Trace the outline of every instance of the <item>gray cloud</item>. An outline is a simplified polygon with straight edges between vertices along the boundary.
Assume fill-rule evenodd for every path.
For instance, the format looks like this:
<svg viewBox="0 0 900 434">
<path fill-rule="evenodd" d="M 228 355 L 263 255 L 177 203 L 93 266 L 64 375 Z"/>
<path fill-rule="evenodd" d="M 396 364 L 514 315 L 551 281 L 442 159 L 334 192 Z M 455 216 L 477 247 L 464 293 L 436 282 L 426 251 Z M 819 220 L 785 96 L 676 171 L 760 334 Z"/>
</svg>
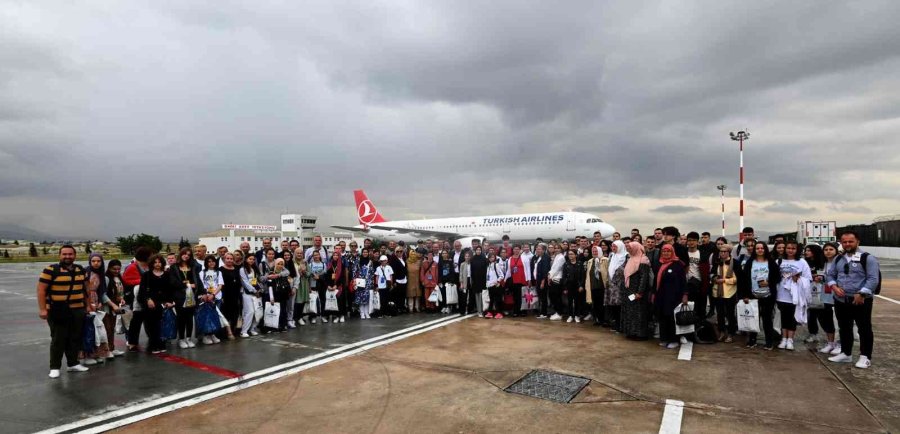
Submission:
<svg viewBox="0 0 900 434">
<path fill-rule="evenodd" d="M 125 1 L 94 7 L 58 2 L 0 5 L 0 18 L 27 13 L 29 20 L 4 19 L 0 54 L 0 221 L 45 232 L 102 237 L 134 232 L 156 232 L 168 237 L 191 236 L 224 222 L 275 223 L 281 210 L 304 211 L 320 215 L 321 226 L 355 222 L 351 190 L 363 187 L 389 218 L 512 212 L 525 208 L 595 208 L 600 193 L 644 201 L 592 212 L 613 213 L 621 225 L 678 223 L 705 229 L 717 226 L 716 216 L 687 201 L 660 217 L 633 212 L 669 199 L 716 197 L 715 185 L 726 183 L 729 202 L 737 194 L 737 144 L 728 140 L 728 131 L 748 127 L 753 135 L 745 147 L 746 195 L 754 226 L 791 227 L 790 213 L 765 213 L 763 204 L 809 202 L 842 203 L 830 212 L 860 217 L 889 213 L 898 207 L 895 138 L 900 130 L 900 53 L 897 3 L 727 2 L 700 7 L 578 1 L 561 5 L 530 1 L 395 4 L 374 8 L 352 3 L 320 3 L 300 11 L 281 4 L 222 2 L 162 4 Z M 868 181 L 864 190 L 857 186 L 863 173 Z"/>
<path fill-rule="evenodd" d="M 612 213 L 626 211 L 629 209 L 623 206 L 615 205 L 600 205 L 596 206 L 577 207 L 572 210 L 579 212 L 594 213 Z"/>
<path fill-rule="evenodd" d="M 813 212 L 817 209 L 813 207 L 804 207 L 794 203 L 786 202 L 778 202 L 762 207 L 763 211 L 797 215 L 807 214 Z"/>
<path fill-rule="evenodd" d="M 654 213 L 673 214 L 681 214 L 702 211 L 704 210 L 700 207 L 694 206 L 670 205 L 665 206 L 660 206 L 652 209 L 649 211 Z"/>
</svg>

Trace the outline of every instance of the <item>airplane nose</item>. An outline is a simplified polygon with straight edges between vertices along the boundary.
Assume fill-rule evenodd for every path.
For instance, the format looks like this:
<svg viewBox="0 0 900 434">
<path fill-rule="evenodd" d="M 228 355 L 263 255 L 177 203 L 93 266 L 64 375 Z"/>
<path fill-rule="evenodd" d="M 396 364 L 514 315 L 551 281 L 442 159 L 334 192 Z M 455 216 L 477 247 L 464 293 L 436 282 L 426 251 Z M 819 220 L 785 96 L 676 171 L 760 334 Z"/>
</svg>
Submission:
<svg viewBox="0 0 900 434">
<path fill-rule="evenodd" d="M 601 225 L 600 233 L 601 232 L 603 238 L 611 237 L 615 231 L 615 228 L 611 225 L 605 223 Z"/>
</svg>

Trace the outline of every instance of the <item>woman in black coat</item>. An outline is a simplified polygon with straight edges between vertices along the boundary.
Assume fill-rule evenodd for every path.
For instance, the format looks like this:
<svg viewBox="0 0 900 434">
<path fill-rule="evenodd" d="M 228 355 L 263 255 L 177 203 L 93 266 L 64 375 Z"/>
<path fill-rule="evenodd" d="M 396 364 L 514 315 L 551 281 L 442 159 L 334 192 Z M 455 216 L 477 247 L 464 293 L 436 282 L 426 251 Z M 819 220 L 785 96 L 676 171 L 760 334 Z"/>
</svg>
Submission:
<svg viewBox="0 0 900 434">
<path fill-rule="evenodd" d="M 683 263 L 678 258 L 671 244 L 666 244 L 661 247 L 660 260 L 660 268 L 656 278 L 657 284 L 653 302 L 656 310 L 660 329 L 660 344 L 671 350 L 678 347 L 678 338 L 675 332 L 674 310 L 680 304 L 686 304 L 688 300 L 688 291 L 686 285 L 685 268 Z"/>
</svg>

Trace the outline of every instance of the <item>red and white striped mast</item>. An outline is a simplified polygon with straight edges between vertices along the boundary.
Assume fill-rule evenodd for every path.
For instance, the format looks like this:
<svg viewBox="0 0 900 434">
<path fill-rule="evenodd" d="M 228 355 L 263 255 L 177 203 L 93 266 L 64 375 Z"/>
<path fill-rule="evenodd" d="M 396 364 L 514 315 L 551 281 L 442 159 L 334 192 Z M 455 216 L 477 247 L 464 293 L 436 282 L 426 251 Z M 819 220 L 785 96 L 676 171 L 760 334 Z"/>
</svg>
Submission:
<svg viewBox="0 0 900 434">
<path fill-rule="evenodd" d="M 743 154 L 743 141 L 748 140 L 749 138 L 749 133 L 745 131 L 740 131 L 736 133 L 730 132 L 731 139 L 740 143 L 740 186 L 739 190 L 740 198 L 740 215 L 739 230 L 743 231 L 744 225 L 744 177 Z"/>
<path fill-rule="evenodd" d="M 726 236 L 725 217 L 725 207 L 724 192 L 726 189 L 726 185 L 718 185 L 717 188 L 721 193 L 721 199 L 722 231 L 722 236 L 724 237 Z"/>
</svg>

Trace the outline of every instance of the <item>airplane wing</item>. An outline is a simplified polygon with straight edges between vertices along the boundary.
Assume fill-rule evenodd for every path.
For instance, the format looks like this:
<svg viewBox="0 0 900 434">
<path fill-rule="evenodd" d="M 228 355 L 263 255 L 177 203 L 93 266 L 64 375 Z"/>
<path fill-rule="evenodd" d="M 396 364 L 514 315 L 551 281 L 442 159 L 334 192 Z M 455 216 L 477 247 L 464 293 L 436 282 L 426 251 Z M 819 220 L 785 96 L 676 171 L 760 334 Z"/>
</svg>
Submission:
<svg viewBox="0 0 900 434">
<path fill-rule="evenodd" d="M 366 229 L 350 226 L 339 226 L 333 225 L 332 228 L 340 229 L 349 231 L 354 232 L 359 232 L 364 233 L 368 231 Z"/>
<path fill-rule="evenodd" d="M 369 229 L 375 229 L 419 236 L 424 238 L 428 237 L 445 238 L 454 239 L 461 236 L 460 234 L 449 232 L 439 231 L 420 229 L 400 228 L 377 225 L 369 225 Z"/>
</svg>

